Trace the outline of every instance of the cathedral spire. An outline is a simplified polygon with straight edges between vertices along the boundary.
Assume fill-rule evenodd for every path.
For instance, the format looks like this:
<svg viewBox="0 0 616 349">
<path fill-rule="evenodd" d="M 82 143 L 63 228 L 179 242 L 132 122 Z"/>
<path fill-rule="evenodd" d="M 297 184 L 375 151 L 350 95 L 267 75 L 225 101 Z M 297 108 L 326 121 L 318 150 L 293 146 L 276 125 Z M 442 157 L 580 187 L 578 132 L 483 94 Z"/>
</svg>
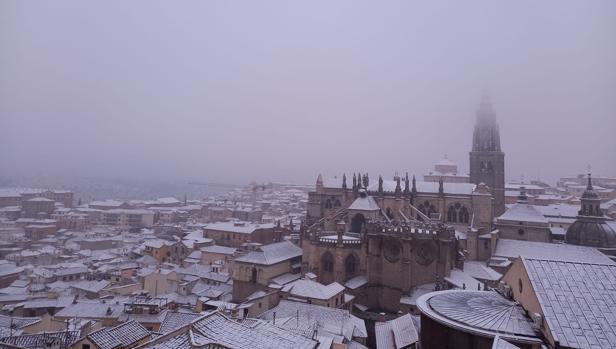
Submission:
<svg viewBox="0 0 616 349">
<path fill-rule="evenodd" d="M 342 187 L 343 189 L 347 189 L 346 176 L 347 175 L 343 173 L 342 183 Z"/>
<path fill-rule="evenodd" d="M 395 193 L 397 197 L 401 192 L 401 187 L 400 176 L 396 175 L 396 182 Z"/>
<path fill-rule="evenodd" d="M 411 192 L 413 196 L 416 196 L 417 192 L 416 184 L 416 180 L 415 175 L 413 175 L 412 180 L 412 187 Z"/>
<path fill-rule="evenodd" d="M 473 136 L 473 151 L 501 151 L 499 129 L 496 119 L 496 115 L 492 106 L 491 98 L 487 94 L 483 94 L 480 106 L 476 114 L 476 121 Z"/>
<path fill-rule="evenodd" d="M 441 176 L 439 179 L 439 190 L 438 188 L 439 195 L 443 195 L 444 193 L 444 186 L 443 179 Z"/>
<path fill-rule="evenodd" d="M 410 193 L 409 183 L 409 179 L 408 172 L 406 172 L 405 179 L 405 183 L 404 194 L 407 195 Z"/>
<path fill-rule="evenodd" d="M 319 174 L 316 181 L 316 187 L 317 191 L 319 191 L 323 189 L 323 181 L 322 176 L 319 172 Z"/>
<path fill-rule="evenodd" d="M 353 175 L 353 183 L 352 188 L 354 192 L 357 188 L 357 180 L 355 172 Z"/>
<path fill-rule="evenodd" d="M 379 175 L 378 184 L 378 190 L 379 194 L 383 195 L 383 180 L 381 175 Z"/>
</svg>

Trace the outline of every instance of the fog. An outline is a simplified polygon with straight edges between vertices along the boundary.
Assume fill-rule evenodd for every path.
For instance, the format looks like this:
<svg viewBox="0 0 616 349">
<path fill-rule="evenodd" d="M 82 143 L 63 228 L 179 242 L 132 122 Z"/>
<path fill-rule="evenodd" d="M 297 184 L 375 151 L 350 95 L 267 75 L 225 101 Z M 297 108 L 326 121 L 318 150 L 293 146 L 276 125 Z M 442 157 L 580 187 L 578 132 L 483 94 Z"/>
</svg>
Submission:
<svg viewBox="0 0 616 349">
<path fill-rule="evenodd" d="M 552 182 L 560 176 L 584 172 L 589 163 L 596 174 L 616 175 L 616 1 L 602 1 L 303 1 L 42 1 L 0 1 L 0 175 L 13 176 L 36 173 L 78 176 L 118 176 L 128 178 L 194 180 L 240 183 L 252 180 L 312 183 L 320 172 L 325 176 L 361 171 L 389 177 L 396 171 L 421 175 L 446 154 L 466 173 L 475 114 L 483 91 L 490 92 L 500 125 L 502 146 L 506 154 L 506 177 L 511 180 L 540 178 Z"/>
</svg>

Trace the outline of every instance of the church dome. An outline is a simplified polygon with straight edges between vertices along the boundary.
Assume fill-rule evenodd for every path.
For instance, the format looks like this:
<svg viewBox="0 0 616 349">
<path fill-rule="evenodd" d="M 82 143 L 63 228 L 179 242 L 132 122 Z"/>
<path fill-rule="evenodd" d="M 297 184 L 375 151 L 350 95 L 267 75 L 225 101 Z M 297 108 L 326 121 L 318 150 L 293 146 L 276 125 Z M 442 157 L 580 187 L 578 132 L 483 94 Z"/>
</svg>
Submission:
<svg viewBox="0 0 616 349">
<path fill-rule="evenodd" d="M 586 189 L 581 198 L 581 207 L 576 220 L 567 230 L 565 237 L 565 242 L 569 244 L 581 245 L 602 248 L 616 248 L 616 222 L 608 220 L 604 215 L 600 207 L 601 201 L 599 196 L 592 186 L 591 175 L 588 173 L 588 184 Z"/>
<path fill-rule="evenodd" d="M 566 243 L 571 244 L 589 246 L 600 248 L 616 248 L 616 222 L 609 222 L 604 219 L 594 219 L 590 217 L 585 217 L 582 219 L 578 218 L 568 229 L 566 233 L 565 240 Z"/>
</svg>

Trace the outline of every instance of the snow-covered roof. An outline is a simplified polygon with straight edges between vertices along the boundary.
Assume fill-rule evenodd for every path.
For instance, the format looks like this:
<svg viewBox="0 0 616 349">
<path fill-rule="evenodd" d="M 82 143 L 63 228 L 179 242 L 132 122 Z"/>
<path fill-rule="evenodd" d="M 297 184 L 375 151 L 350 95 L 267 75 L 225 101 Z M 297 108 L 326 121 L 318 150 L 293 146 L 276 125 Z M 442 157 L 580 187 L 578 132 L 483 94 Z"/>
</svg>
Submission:
<svg viewBox="0 0 616 349">
<path fill-rule="evenodd" d="M 285 300 L 280 301 L 279 305 L 261 314 L 259 318 L 271 321 L 276 315 L 276 324 L 284 328 L 303 333 L 308 336 L 312 335 L 313 329 L 317 329 L 319 333 L 325 332 L 331 335 L 342 336 L 350 341 L 353 337 L 366 338 L 367 333 L 364 321 L 350 314 L 348 310 L 327 307 L 304 303 Z"/>
<path fill-rule="evenodd" d="M 524 308 L 516 302 L 508 299 L 494 291 L 448 290 L 425 294 L 417 299 L 417 304 L 423 316 L 426 316 L 437 322 L 447 324 L 447 326 L 487 337 L 491 337 L 497 334 L 508 337 L 522 338 L 529 341 L 541 342 L 537 337 L 532 320 L 527 316 Z"/>
<path fill-rule="evenodd" d="M 537 223 L 542 223 L 547 224 L 548 220 L 544 216 L 535 206 L 525 203 L 516 203 L 508 209 L 500 216 L 497 219 L 498 222 L 503 221 L 528 222 Z"/>
<path fill-rule="evenodd" d="M 293 296 L 324 300 L 328 300 L 343 292 L 345 288 L 341 284 L 334 282 L 328 285 L 325 285 L 313 280 L 305 279 L 300 279 L 287 284 L 282 288 L 282 292 L 286 292 Z"/>
<path fill-rule="evenodd" d="M 616 316 L 616 264 L 596 264 L 553 261 L 539 258 L 522 260 L 544 315 L 553 338 L 559 342 L 561 347 L 582 348 L 616 348 L 616 327 L 613 322 Z"/>
<path fill-rule="evenodd" d="M 285 261 L 302 255 L 302 249 L 295 245 L 289 241 L 284 241 L 259 247 L 256 251 L 252 251 L 244 256 L 235 259 L 235 262 L 251 263 L 265 265 L 271 265 Z"/>
<path fill-rule="evenodd" d="M 352 278 L 345 283 L 345 287 L 346 287 L 352 290 L 356 289 L 368 283 L 368 279 L 367 276 L 363 275 L 359 275 L 357 276 Z"/>
<path fill-rule="evenodd" d="M 419 336 L 412 319 L 412 314 L 407 314 L 386 322 L 376 322 L 375 325 L 376 349 L 398 349 L 410 347 L 414 343 L 418 342 Z"/>
<path fill-rule="evenodd" d="M 111 328 L 102 328 L 87 335 L 87 338 L 100 349 L 111 349 L 128 347 L 133 346 L 150 335 L 150 332 L 139 323 L 132 320 Z"/>
<path fill-rule="evenodd" d="M 488 266 L 487 266 L 485 262 L 477 261 L 465 261 L 464 264 L 464 271 L 474 278 L 480 280 L 496 281 L 500 279 L 503 275 Z"/>
<path fill-rule="evenodd" d="M 454 268 L 450 271 L 450 276 L 445 277 L 444 279 L 455 287 L 458 288 L 472 290 L 481 290 L 484 288 L 484 284 L 471 276 L 470 273 Z"/>
<path fill-rule="evenodd" d="M 494 256 L 503 257 L 510 259 L 514 259 L 520 256 L 528 258 L 540 258 L 558 261 L 565 261 L 587 263 L 598 263 L 615 264 L 611 259 L 595 248 L 576 245 L 548 243 L 505 239 L 498 239 Z"/>
<path fill-rule="evenodd" d="M 105 303 L 93 301 L 91 302 L 81 301 L 76 303 L 70 304 L 58 312 L 55 316 L 63 318 L 81 318 L 94 319 L 117 318 L 122 314 L 124 307 L 122 304 L 109 303 Z"/>
<path fill-rule="evenodd" d="M 304 336 L 282 328 L 279 326 L 262 321 L 250 319 L 240 322 L 230 319 L 218 312 L 213 312 L 193 321 L 184 331 L 176 332 L 172 335 L 160 337 L 145 345 L 141 348 L 158 349 L 182 349 L 214 347 L 262 349 L 277 348 L 313 349 L 319 344 L 308 336 Z"/>
<path fill-rule="evenodd" d="M 366 196 L 364 197 L 358 196 L 348 208 L 350 210 L 373 211 L 380 211 L 380 208 L 375 200 L 372 196 Z"/>
<path fill-rule="evenodd" d="M 211 245 L 213 246 L 208 246 L 200 248 L 200 251 L 207 253 L 212 253 L 223 254 L 232 255 L 236 252 L 236 248 L 229 247 L 217 245 Z"/>
<path fill-rule="evenodd" d="M 181 327 L 185 326 L 189 324 L 194 320 L 204 315 L 200 313 L 184 312 L 167 312 L 159 330 L 160 333 L 168 333 L 173 331 Z"/>
<path fill-rule="evenodd" d="M 249 234 L 253 233 L 256 229 L 270 229 L 275 227 L 275 223 L 269 223 L 261 224 L 245 222 L 218 222 L 216 223 L 210 223 L 202 227 L 207 230 L 213 230 L 245 234 Z"/>
<path fill-rule="evenodd" d="M 94 293 L 98 293 L 110 284 L 110 282 L 106 280 L 101 280 L 97 281 L 93 280 L 82 280 L 70 286 L 76 289 L 81 290 L 88 292 Z"/>
<path fill-rule="evenodd" d="M 271 279 L 272 284 L 273 283 L 279 285 L 284 285 L 299 279 L 300 277 L 301 279 L 301 273 L 295 273 L 297 274 L 290 273 L 286 273 Z"/>
</svg>

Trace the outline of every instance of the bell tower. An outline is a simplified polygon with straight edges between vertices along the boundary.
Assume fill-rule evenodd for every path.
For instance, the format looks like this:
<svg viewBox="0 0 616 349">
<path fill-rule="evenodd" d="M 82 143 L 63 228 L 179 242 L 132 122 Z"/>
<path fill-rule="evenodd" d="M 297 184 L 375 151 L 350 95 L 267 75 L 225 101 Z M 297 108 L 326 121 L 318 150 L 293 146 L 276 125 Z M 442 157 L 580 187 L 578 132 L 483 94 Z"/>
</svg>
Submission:
<svg viewBox="0 0 616 349">
<path fill-rule="evenodd" d="M 473 135 L 472 149 L 469 155 L 470 161 L 470 181 L 476 184 L 485 183 L 488 187 L 494 199 L 494 217 L 498 216 L 505 211 L 505 192 L 504 153 L 501 149 L 499 128 L 490 98 L 484 94 L 477 114 Z"/>
</svg>

